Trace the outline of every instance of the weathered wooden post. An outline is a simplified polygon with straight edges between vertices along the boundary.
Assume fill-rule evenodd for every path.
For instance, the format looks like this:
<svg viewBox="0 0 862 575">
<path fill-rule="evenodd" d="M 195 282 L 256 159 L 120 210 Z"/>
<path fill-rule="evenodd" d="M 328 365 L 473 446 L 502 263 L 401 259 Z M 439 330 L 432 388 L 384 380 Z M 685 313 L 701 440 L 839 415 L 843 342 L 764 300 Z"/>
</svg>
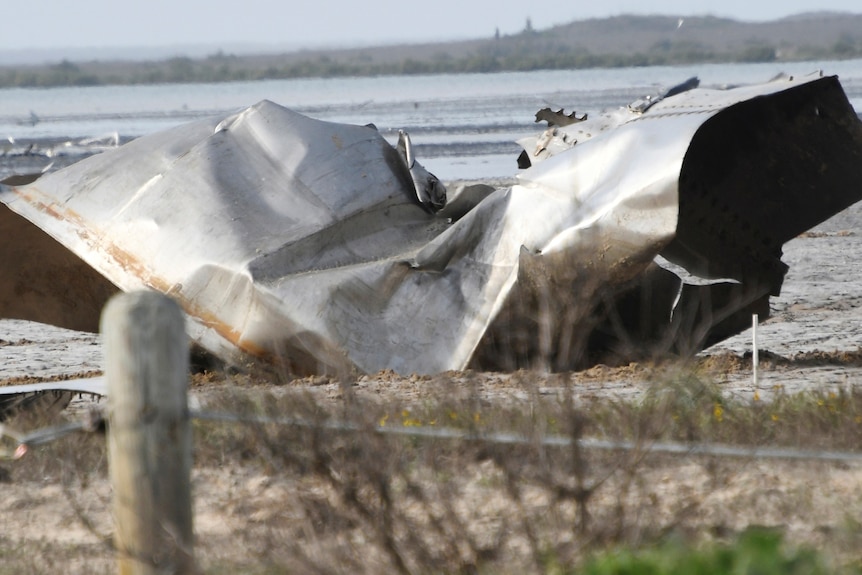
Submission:
<svg viewBox="0 0 862 575">
<path fill-rule="evenodd" d="M 109 415 L 108 420 L 109 467 L 114 494 L 115 542 L 118 554 L 119 574 L 126 575 L 185 574 L 194 572 L 193 539 L 190 479 L 191 457 L 191 432 L 187 407 L 188 345 L 182 313 L 178 305 L 166 296 L 153 292 L 135 292 L 116 296 L 108 302 L 102 314 L 101 329 L 104 340 Z"/>
</svg>

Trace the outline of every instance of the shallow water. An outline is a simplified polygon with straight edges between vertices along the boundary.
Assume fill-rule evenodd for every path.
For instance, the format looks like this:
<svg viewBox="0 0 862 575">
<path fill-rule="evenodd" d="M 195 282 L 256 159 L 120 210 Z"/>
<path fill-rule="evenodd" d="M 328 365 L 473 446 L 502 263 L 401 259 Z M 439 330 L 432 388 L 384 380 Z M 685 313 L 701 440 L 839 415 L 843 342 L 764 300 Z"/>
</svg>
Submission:
<svg viewBox="0 0 862 575">
<path fill-rule="evenodd" d="M 635 68 L 520 72 L 482 74 L 281 80 L 219 84 L 187 84 L 0 90 L 0 139 L 5 139 L 0 152 L 33 169 L 43 169 L 53 161 L 56 168 L 95 151 L 113 140 L 123 141 L 208 116 L 227 114 L 266 99 L 323 120 L 360 124 L 374 123 L 393 144 L 400 128 L 410 132 L 421 162 L 443 180 L 511 177 L 517 171 L 516 159 L 521 150 L 514 141 L 542 129 L 534 121 L 535 111 L 545 107 L 590 113 L 625 105 L 644 96 L 659 94 L 692 76 L 699 76 L 703 88 L 765 81 L 779 74 L 806 75 L 818 70 L 839 76 L 854 108 L 862 111 L 862 60 L 772 64 L 721 64 Z M 9 173 L 10 161 L 0 164 L 0 177 Z"/>
</svg>

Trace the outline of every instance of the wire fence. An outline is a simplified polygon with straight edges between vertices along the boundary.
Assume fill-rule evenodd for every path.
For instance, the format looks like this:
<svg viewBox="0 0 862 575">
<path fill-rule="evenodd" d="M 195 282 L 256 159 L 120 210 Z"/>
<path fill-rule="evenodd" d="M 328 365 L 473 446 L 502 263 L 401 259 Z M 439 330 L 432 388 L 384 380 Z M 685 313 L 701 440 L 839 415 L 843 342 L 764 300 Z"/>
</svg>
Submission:
<svg viewBox="0 0 862 575">
<path fill-rule="evenodd" d="M 338 434 L 406 438 L 418 441 L 458 441 L 467 453 L 468 443 L 480 444 L 478 451 L 496 452 L 485 447 L 495 445 L 523 447 L 500 450 L 519 462 L 534 455 L 544 458 L 543 448 L 571 448 L 560 472 L 562 481 L 547 475 L 554 497 L 564 497 L 574 505 L 577 529 L 586 531 L 589 514 L 585 503 L 590 494 L 611 476 L 606 473 L 587 486 L 582 451 L 631 452 L 638 461 L 643 454 L 833 462 L 862 462 L 862 452 L 805 449 L 645 439 L 637 441 L 581 436 L 574 421 L 571 435 L 544 433 L 533 425 L 527 432 L 493 431 L 473 421 L 465 428 L 379 420 L 351 421 L 349 412 L 337 418 L 316 419 L 317 410 L 307 417 L 289 417 L 291 405 L 279 412 L 256 409 L 243 414 L 242 401 L 223 408 L 214 402 L 211 409 L 188 402 L 188 356 L 182 314 L 172 300 L 140 294 L 113 300 L 106 311 L 108 329 L 105 333 L 105 372 L 107 403 L 94 405 L 77 420 L 26 432 L 0 425 L 0 436 L 13 439 L 14 449 L 0 452 L 0 458 L 21 459 L 34 449 L 76 433 L 105 429 L 113 504 L 114 544 L 120 573 L 130 572 L 129 567 L 145 564 L 153 575 L 161 571 L 160 558 L 183 567 L 176 572 L 193 572 L 194 561 L 191 498 L 192 420 L 207 421 L 221 425 L 293 427 Z M 406 479 L 402 470 L 393 475 L 389 467 L 376 467 L 390 444 L 363 440 L 358 452 L 348 448 L 335 468 L 324 463 L 322 476 L 341 492 L 346 511 L 366 520 L 384 543 L 381 548 L 395 565 L 404 566 L 402 554 L 393 538 L 392 524 L 396 519 L 412 526 L 405 511 L 393 511 L 389 494 L 393 478 Z M 294 444 L 277 456 L 299 463 L 303 473 L 307 473 L 306 463 L 317 465 L 328 460 L 329 454 L 320 450 L 312 432 L 310 459 L 304 460 L 299 450 L 306 445 Z M 521 471 L 511 470 L 508 458 L 496 467 L 504 474 L 505 497 L 521 509 L 524 503 L 520 485 Z M 364 478 L 365 484 L 385 505 L 379 508 L 357 499 L 352 477 Z M 284 447 L 283 436 L 274 442 L 269 434 L 281 429 L 256 429 L 266 449 Z M 525 518 L 522 528 L 537 558 L 542 546 Z M 471 542 L 471 555 L 484 556 L 483 548 Z M 430 548 L 422 543 L 415 552 L 425 558 Z M 411 492 L 429 505 L 429 493 Z M 518 423 L 507 420 L 498 424 L 516 430 Z M 533 465 L 526 465 L 528 475 L 534 472 Z M 640 472 L 633 466 L 630 471 L 632 477 Z M 456 517 L 451 525 L 462 525 Z M 440 518 L 428 516 L 433 524 Z"/>
<path fill-rule="evenodd" d="M 503 445 L 555 447 L 570 447 L 576 443 L 581 449 L 608 451 L 626 451 L 646 453 L 742 458 L 845 462 L 862 462 L 862 452 L 734 445 L 714 443 L 662 441 L 637 441 L 594 438 L 574 438 L 561 435 L 546 435 L 535 438 L 509 432 L 486 432 L 434 426 L 417 426 L 377 425 L 372 427 L 341 421 L 316 421 L 287 417 L 275 417 L 200 410 L 190 410 L 188 416 L 193 419 L 237 424 L 290 426 L 349 433 L 369 430 L 381 435 L 429 439 L 480 442 Z M 93 408 L 82 419 L 23 433 L 0 424 L 0 434 L 18 442 L 15 449 L 0 452 L 0 457 L 19 460 L 33 448 L 61 439 L 73 433 L 98 431 L 105 418 L 104 410 Z"/>
</svg>

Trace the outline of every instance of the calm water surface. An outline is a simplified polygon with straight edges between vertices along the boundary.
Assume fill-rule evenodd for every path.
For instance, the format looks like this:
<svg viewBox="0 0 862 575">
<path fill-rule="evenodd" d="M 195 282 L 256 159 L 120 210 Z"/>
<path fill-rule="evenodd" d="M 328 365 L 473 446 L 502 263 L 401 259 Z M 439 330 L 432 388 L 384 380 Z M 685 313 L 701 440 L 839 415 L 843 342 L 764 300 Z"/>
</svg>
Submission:
<svg viewBox="0 0 862 575">
<path fill-rule="evenodd" d="M 821 70 L 828 75 L 837 74 L 857 112 L 862 109 L 862 60 L 773 64 L 733 64 L 668 67 L 393 77 L 278 80 L 239 83 L 0 90 L 0 137 L 6 140 L 5 152 L 19 154 L 18 142 L 37 140 L 67 140 L 78 145 L 82 139 L 115 135 L 123 141 L 207 116 L 229 113 L 267 99 L 320 119 L 357 124 L 373 123 L 393 143 L 398 129 L 410 131 L 422 162 L 442 179 L 504 177 L 514 174 L 519 147 L 513 141 L 541 129 L 533 121 L 536 110 L 547 106 L 591 113 L 624 105 L 646 95 L 657 94 L 692 76 L 698 76 L 704 88 L 766 81 L 780 73 L 803 75 Z M 91 144 L 55 148 L 51 155 L 80 152 Z"/>
</svg>

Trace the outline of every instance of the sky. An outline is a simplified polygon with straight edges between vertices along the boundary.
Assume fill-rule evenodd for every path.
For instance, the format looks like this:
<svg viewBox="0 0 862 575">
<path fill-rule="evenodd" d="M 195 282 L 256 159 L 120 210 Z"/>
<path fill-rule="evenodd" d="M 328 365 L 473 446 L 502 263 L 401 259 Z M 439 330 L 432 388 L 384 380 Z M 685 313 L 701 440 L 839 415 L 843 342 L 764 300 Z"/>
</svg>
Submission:
<svg viewBox="0 0 862 575">
<path fill-rule="evenodd" d="M 748 21 L 770 20 L 804 12 L 826 10 L 862 13 L 860 0 L 791 0 L 771 1 L 739 0 L 708 1 L 696 0 L 433 0 L 425 2 L 412 0 L 26 0 L 5 0 L 2 12 L 4 26 L 0 39 L 0 53 L 20 53 L 70 48 L 104 48 L 104 59 L 110 59 L 110 48 L 205 45 L 231 51 L 240 46 L 298 49 L 321 47 L 343 47 L 490 37 L 498 28 L 501 34 L 513 34 L 523 30 L 528 18 L 535 30 L 579 20 L 624 14 L 713 15 Z"/>
</svg>

